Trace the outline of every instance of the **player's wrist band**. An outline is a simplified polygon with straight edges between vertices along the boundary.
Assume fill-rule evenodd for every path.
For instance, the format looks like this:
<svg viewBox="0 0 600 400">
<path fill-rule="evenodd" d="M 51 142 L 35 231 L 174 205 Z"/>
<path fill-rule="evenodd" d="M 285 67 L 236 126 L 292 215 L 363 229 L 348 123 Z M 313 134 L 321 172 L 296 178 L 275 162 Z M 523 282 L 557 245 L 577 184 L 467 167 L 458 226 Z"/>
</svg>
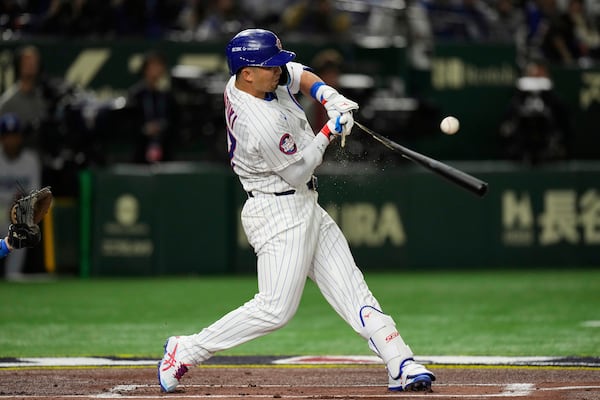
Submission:
<svg viewBox="0 0 600 400">
<path fill-rule="evenodd" d="M 322 128 L 320 132 L 327 137 L 328 141 L 330 139 L 331 131 L 328 125 L 326 123 Z"/>
<path fill-rule="evenodd" d="M 318 98 L 318 89 L 327 84 L 321 81 L 318 82 L 316 82 L 311 86 L 310 93 L 313 98 L 318 101 L 321 102 L 321 99 Z"/>
<path fill-rule="evenodd" d="M 9 254 L 10 253 L 10 249 L 9 249 L 7 244 L 5 240 L 4 239 L 0 239 L 0 257 L 3 257 Z"/>
<path fill-rule="evenodd" d="M 328 85 L 321 81 L 314 83 L 311 87 L 311 91 L 310 89 L 311 96 L 324 105 L 333 95 L 338 93 L 336 89 Z"/>
</svg>

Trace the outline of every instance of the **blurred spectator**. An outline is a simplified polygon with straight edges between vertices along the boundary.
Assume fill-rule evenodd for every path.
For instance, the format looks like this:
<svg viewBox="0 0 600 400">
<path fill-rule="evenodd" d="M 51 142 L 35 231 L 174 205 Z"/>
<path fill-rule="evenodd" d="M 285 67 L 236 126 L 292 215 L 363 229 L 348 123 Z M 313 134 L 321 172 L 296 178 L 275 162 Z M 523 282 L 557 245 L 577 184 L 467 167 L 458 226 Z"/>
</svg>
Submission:
<svg viewBox="0 0 600 400">
<path fill-rule="evenodd" d="M 171 161 L 173 157 L 173 147 L 178 139 L 179 107 L 169 87 L 166 60 L 162 54 L 156 51 L 151 51 L 146 54 L 141 69 L 142 79 L 129 90 L 127 105 L 133 113 L 133 128 L 136 135 L 133 162 L 138 163 L 152 163 L 164 161 Z"/>
<path fill-rule="evenodd" d="M 497 0 L 495 3 L 496 18 L 493 25 L 490 39 L 497 42 L 512 43 L 518 42 L 522 45 L 525 39 L 526 31 L 525 15 L 522 9 L 516 4 L 516 0 Z"/>
<path fill-rule="evenodd" d="M 562 43 L 557 39 L 561 34 L 559 27 L 560 12 L 556 0 L 528 0 L 525 4 L 525 12 L 527 29 L 526 40 L 526 44 L 528 48 L 528 53 L 537 57 L 544 56 L 550 59 L 555 58 L 555 52 L 560 51 L 556 46 Z"/>
<path fill-rule="evenodd" d="M 49 35 L 70 36 L 84 36 L 105 35 L 114 31 L 114 22 L 110 2 L 103 0 L 73 0 L 69 1 L 59 0 L 51 0 L 49 6 L 44 15 L 40 16 L 38 31 L 43 34 Z"/>
<path fill-rule="evenodd" d="M 571 27 L 575 41 L 573 51 L 573 55 L 580 61 L 589 58 L 598 59 L 600 55 L 600 35 L 594 21 L 586 11 L 583 0 L 570 0 L 567 10 L 563 18 L 566 20 L 566 24 Z"/>
<path fill-rule="evenodd" d="M 431 64 L 431 57 L 434 45 L 433 29 L 432 29 L 425 4 L 421 1 L 416 0 L 410 2 L 406 12 L 407 18 L 408 36 L 410 45 L 407 47 L 409 61 L 411 66 L 418 70 L 426 70 L 430 68 Z"/>
<path fill-rule="evenodd" d="M 588 17 L 592 20 L 597 24 L 598 24 L 598 20 L 600 17 L 600 3 L 596 0 L 585 0 L 585 8 L 587 12 Z"/>
<path fill-rule="evenodd" d="M 561 12 L 557 5 L 555 0 L 538 0 L 542 14 L 538 36 L 531 42 L 538 46 L 541 53 L 548 61 L 562 65 L 576 65 L 587 66 L 590 62 L 590 58 L 597 58 L 600 52 L 600 36 L 594 22 L 585 11 L 583 0 L 569 0 L 565 11 Z"/>
<path fill-rule="evenodd" d="M 448 0 L 421 0 L 427 10 L 434 37 L 439 40 L 481 41 L 490 39 L 493 23 L 497 18 L 493 10 L 482 0 L 460 0 L 456 1 Z"/>
<path fill-rule="evenodd" d="M 144 11 L 144 29 L 143 33 L 146 38 L 158 39 L 163 37 L 164 33 L 176 27 L 177 16 L 179 15 L 182 5 L 182 0 L 144 0 L 142 7 Z M 126 5 L 130 0 L 118 0 Z"/>
<path fill-rule="evenodd" d="M 48 105 L 43 93 L 41 74 L 41 62 L 40 55 L 36 47 L 32 46 L 27 46 L 17 51 L 15 57 L 16 77 L 17 79 L 15 83 L 5 91 L 0 98 L 0 114 L 11 112 L 16 114 L 19 118 L 23 126 L 23 130 L 26 136 L 26 142 L 28 146 L 39 149 L 40 143 L 40 136 L 39 132 L 41 124 L 47 116 Z"/>
<path fill-rule="evenodd" d="M 259 26 L 266 29 L 273 27 L 279 27 L 280 17 L 284 12 L 285 10 L 293 0 L 279 0 L 275 1 L 253 0 L 240 0 L 240 6 L 246 14 L 253 22 L 255 26 Z"/>
<path fill-rule="evenodd" d="M 236 0 L 211 0 L 207 1 L 193 0 L 188 0 L 186 5 L 182 10 L 179 16 L 179 24 L 192 39 L 199 40 L 208 40 L 217 38 L 228 37 L 246 28 L 253 26 L 253 23 L 243 11 Z"/>
<path fill-rule="evenodd" d="M 13 113 L 19 117 L 21 127 L 24 138 L 24 146 L 37 152 L 42 160 L 44 184 L 53 185 L 56 194 L 63 194 L 61 185 L 56 185 L 56 181 L 52 177 L 54 173 L 52 170 L 64 170 L 64 153 L 74 154 L 69 149 L 73 137 L 84 137 L 82 130 L 70 131 L 65 129 L 72 114 L 66 111 L 72 107 L 73 86 L 69 84 L 61 77 L 51 77 L 43 73 L 42 63 L 40 54 L 35 46 L 26 46 L 16 51 L 14 57 L 16 80 L 3 94 L 0 98 L 0 115 L 6 113 Z"/>
<path fill-rule="evenodd" d="M 24 13 L 24 8 L 21 1 L 13 0 L 5 0 L 0 3 L 0 30 L 3 32 L 9 32 L 11 33 L 20 31 L 28 21 Z"/>
<path fill-rule="evenodd" d="M 367 0 L 365 2 L 368 7 L 368 15 L 364 22 L 366 34 L 391 37 L 394 36 L 404 36 L 406 25 L 401 18 L 404 14 L 406 3 L 404 0 Z"/>
<path fill-rule="evenodd" d="M 554 0 L 548 2 L 548 26 L 544 33 L 540 47 L 542 53 L 550 62 L 567 65 L 572 65 L 579 57 L 579 50 L 573 24 L 567 14 L 560 12 Z"/>
<path fill-rule="evenodd" d="M 281 18 L 282 29 L 287 33 L 298 33 L 310 35 L 341 35 L 349 33 L 351 25 L 351 20 L 348 13 L 336 10 L 332 0 L 300 0 L 289 6 L 284 12 Z"/>
<path fill-rule="evenodd" d="M 570 145 L 570 116 L 567 107 L 554 90 L 547 65 L 541 61 L 533 60 L 528 63 L 522 77 L 518 79 L 515 93 L 512 98 L 500 125 L 499 132 L 503 157 L 532 164 L 537 164 L 550 161 L 562 160 L 568 158 Z"/>
<path fill-rule="evenodd" d="M 37 154 L 31 150 L 24 148 L 24 140 L 21 122 L 15 113 L 5 113 L 0 118 L 0 223 L 7 227 L 9 223 L 9 209 L 14 199 L 23 191 L 28 192 L 34 189 L 40 188 L 41 174 L 40 161 Z M 23 251 L 15 252 L 5 259 L 5 275 L 7 279 L 17 279 L 23 274 L 25 259 L 27 252 L 24 248 Z"/>
<path fill-rule="evenodd" d="M 112 5 L 115 23 L 115 29 L 118 36 L 143 36 L 145 32 L 146 20 L 146 0 L 114 0 Z"/>
<path fill-rule="evenodd" d="M 49 0 L 49 5 L 44 9 L 38 5 L 35 11 L 40 14 L 37 18 L 38 32 L 51 35 L 77 36 L 136 36 L 150 38 L 160 38 L 166 30 L 174 27 L 176 18 L 181 7 L 181 0 Z"/>
<path fill-rule="evenodd" d="M 207 11 L 206 9 L 204 0 L 186 0 L 177 18 L 177 26 L 183 31 L 190 34 L 192 39 L 194 33 L 204 19 Z"/>
<path fill-rule="evenodd" d="M 21 34 L 51 36 L 76 37 L 137 36 L 151 38 L 161 38 L 165 32 L 176 27 L 176 20 L 185 0 L 29 0 L 3 0 L 0 4 L 0 29 L 3 39 L 9 39 L 18 38 Z"/>
</svg>

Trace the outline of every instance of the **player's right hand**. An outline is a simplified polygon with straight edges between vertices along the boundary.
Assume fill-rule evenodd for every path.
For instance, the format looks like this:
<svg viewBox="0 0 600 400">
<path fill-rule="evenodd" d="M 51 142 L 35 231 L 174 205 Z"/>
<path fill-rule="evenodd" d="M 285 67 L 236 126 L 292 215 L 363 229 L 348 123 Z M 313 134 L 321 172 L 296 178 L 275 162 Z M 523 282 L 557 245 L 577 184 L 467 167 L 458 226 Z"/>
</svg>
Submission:
<svg viewBox="0 0 600 400">
<path fill-rule="evenodd" d="M 354 123 L 352 112 L 346 112 L 336 117 L 329 119 L 321 131 L 328 137 L 330 137 L 330 134 L 338 136 L 351 134 L 350 133 Z"/>
<path fill-rule="evenodd" d="M 21 223 L 11 224 L 10 223 L 8 235 L 8 244 L 14 249 L 20 249 L 26 247 L 34 247 L 40 242 L 41 238 L 41 233 L 38 225 L 29 225 Z"/>
</svg>

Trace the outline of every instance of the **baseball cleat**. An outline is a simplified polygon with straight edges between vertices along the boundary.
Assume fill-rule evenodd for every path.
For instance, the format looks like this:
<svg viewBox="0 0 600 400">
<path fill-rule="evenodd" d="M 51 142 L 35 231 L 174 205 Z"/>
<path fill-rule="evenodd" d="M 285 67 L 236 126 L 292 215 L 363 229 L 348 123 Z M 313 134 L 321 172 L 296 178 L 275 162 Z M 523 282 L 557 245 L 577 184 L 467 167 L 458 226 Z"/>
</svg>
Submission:
<svg viewBox="0 0 600 400">
<path fill-rule="evenodd" d="M 417 363 L 412 358 L 406 360 L 401 364 L 399 377 L 393 379 L 390 374 L 388 388 L 391 391 L 419 391 L 430 392 L 432 383 L 436 379 L 434 374 L 422 365 Z"/>
<path fill-rule="evenodd" d="M 187 371 L 191 364 L 183 363 L 179 355 L 177 354 L 180 343 L 179 337 L 172 337 L 168 338 L 164 346 L 164 355 L 162 359 L 158 364 L 158 378 L 161 389 L 164 392 L 173 392 L 178 385 L 180 380 Z"/>
</svg>

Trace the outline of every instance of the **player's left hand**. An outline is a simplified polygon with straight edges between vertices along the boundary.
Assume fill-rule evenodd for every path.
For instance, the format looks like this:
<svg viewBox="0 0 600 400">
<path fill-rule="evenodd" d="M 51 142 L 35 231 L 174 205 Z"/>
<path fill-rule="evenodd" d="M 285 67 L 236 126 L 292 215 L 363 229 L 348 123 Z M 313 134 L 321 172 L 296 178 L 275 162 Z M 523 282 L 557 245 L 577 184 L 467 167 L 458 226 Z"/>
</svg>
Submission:
<svg viewBox="0 0 600 400">
<path fill-rule="evenodd" d="M 336 92 L 333 92 L 327 97 L 323 103 L 326 110 L 328 114 L 329 118 L 334 118 L 343 114 L 350 113 L 353 111 L 360 109 L 357 103 Z"/>
</svg>

